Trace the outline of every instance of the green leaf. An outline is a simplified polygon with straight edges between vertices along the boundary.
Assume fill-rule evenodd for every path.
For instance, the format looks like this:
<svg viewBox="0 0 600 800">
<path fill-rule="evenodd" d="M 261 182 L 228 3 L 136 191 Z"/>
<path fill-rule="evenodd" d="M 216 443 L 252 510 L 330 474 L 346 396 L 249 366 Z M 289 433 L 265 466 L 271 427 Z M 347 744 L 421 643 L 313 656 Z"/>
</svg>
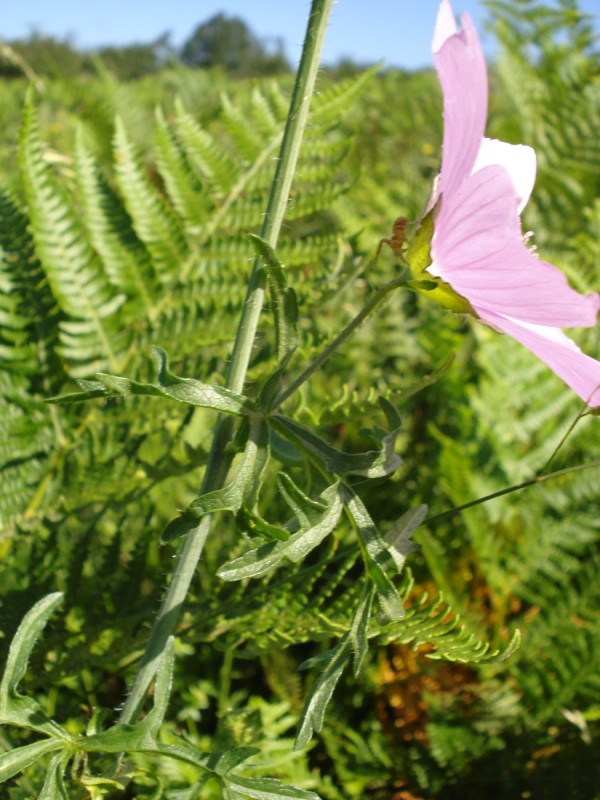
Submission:
<svg viewBox="0 0 600 800">
<path fill-rule="evenodd" d="M 28 661 L 36 640 L 41 633 L 53 611 L 59 606 L 63 598 L 63 594 L 58 592 L 46 596 L 36 603 L 24 617 L 11 643 L 0 689 L 0 707 L 2 711 L 10 702 L 11 697 L 15 695 L 17 687 L 26 672 Z"/>
<path fill-rule="evenodd" d="M 375 588 L 371 585 L 367 585 L 365 588 L 355 611 L 349 633 L 349 640 L 352 648 L 354 659 L 354 677 L 358 676 L 368 649 L 368 640 L 367 633 L 372 610 L 373 601 L 375 596 Z"/>
<path fill-rule="evenodd" d="M 280 525 L 273 524 L 264 519 L 257 510 L 251 511 L 244 507 L 236 514 L 236 520 L 239 528 L 244 531 L 250 536 L 255 534 L 261 535 L 265 538 L 272 539 L 278 541 L 287 541 L 290 536 L 290 532 Z"/>
<path fill-rule="evenodd" d="M 410 553 L 415 551 L 418 547 L 411 540 L 412 534 L 421 524 L 425 518 L 428 508 L 424 503 L 408 511 L 400 518 L 384 536 L 383 540 L 395 562 L 398 574 L 402 571 L 407 557 Z"/>
<path fill-rule="evenodd" d="M 355 678 L 359 673 L 368 649 L 368 631 L 374 597 L 376 592 L 372 584 L 366 583 L 354 611 L 351 625 L 348 631 L 333 649 L 301 664 L 300 669 L 316 668 L 320 672 L 304 704 L 295 745 L 295 749 L 305 746 L 312 737 L 313 733 L 321 730 L 327 706 L 333 694 L 335 687 L 351 657 L 355 660 L 353 671 Z"/>
<path fill-rule="evenodd" d="M 204 515 L 226 510 L 236 512 L 244 505 L 253 510 L 256 504 L 263 473 L 269 458 L 269 429 L 265 420 L 258 418 L 253 420 L 242 460 L 232 481 L 223 488 L 206 493 L 196 498 L 180 516 L 167 525 L 163 533 L 163 541 L 169 541 L 187 532 Z"/>
<path fill-rule="evenodd" d="M 276 347 L 279 364 L 287 363 L 298 345 L 298 333 L 297 329 L 298 313 L 297 302 L 295 292 L 287 286 L 287 279 L 285 270 L 272 247 L 262 238 L 251 233 L 249 237 L 257 254 L 268 273 L 271 304 L 275 322 Z"/>
<path fill-rule="evenodd" d="M 153 707 L 151 711 L 139 725 L 147 731 L 149 735 L 156 736 L 163 722 L 167 709 L 172 686 L 175 659 L 174 648 L 174 638 L 172 635 L 167 641 L 165 648 L 161 656 L 154 688 L 153 699 Z"/>
<path fill-rule="evenodd" d="M 324 666 L 322 672 L 318 675 L 302 710 L 299 727 L 295 742 L 295 750 L 299 749 L 307 745 L 314 733 L 322 730 L 326 708 L 333 694 L 335 687 L 352 655 L 352 645 L 348 633 L 340 641 L 335 648 L 322 656 L 321 661 Z"/>
<path fill-rule="evenodd" d="M 303 527 L 284 542 L 269 542 L 220 567 L 217 573 L 222 580 L 233 581 L 262 576 L 279 566 L 284 559 L 294 563 L 301 561 L 331 533 L 338 524 L 343 508 L 343 502 L 339 484 L 334 484 L 326 489 L 321 496 L 323 502 L 321 514 L 318 518 L 307 519 L 309 527 Z"/>
<path fill-rule="evenodd" d="M 335 475 L 357 475 L 369 478 L 377 478 L 384 477 L 394 472 L 401 463 L 401 459 L 393 451 L 398 430 L 396 429 L 383 437 L 381 449 L 358 454 L 352 454 L 337 450 L 325 442 L 311 430 L 305 426 L 289 418 L 279 414 L 275 414 L 270 417 L 271 423 L 280 434 L 302 450 L 318 460 L 327 471 Z"/>
<path fill-rule="evenodd" d="M 144 751 L 156 751 L 157 745 L 155 737 L 163 721 L 167 708 L 171 689 L 174 666 L 174 638 L 170 637 L 161 656 L 154 691 L 154 705 L 149 714 L 140 722 L 134 725 L 117 724 L 104 732 L 90 736 L 78 737 L 77 746 L 87 752 L 99 752 L 114 753 Z"/>
<path fill-rule="evenodd" d="M 95 381 L 79 381 L 84 391 L 50 398 L 45 402 L 57 404 L 64 404 L 102 397 L 159 396 L 168 397 L 179 402 L 194 406 L 209 408 L 220 412 L 239 416 L 250 415 L 256 411 L 254 404 L 247 398 L 223 387 L 202 383 L 193 379 L 182 378 L 175 375 L 168 369 L 168 358 L 166 352 L 158 347 L 152 347 L 157 367 L 157 384 L 142 383 L 119 376 L 100 373 L 96 374 Z"/>
<path fill-rule="evenodd" d="M 156 754 L 195 765 L 220 777 L 224 775 L 252 756 L 260 752 L 257 748 L 246 746 L 238 747 L 224 752 L 210 753 L 203 753 L 186 744 L 169 745 L 159 744 L 150 751 Z"/>
<path fill-rule="evenodd" d="M 82 785 L 85 786 L 93 800 L 98 798 L 107 796 L 111 790 L 115 790 L 119 792 L 125 791 L 123 784 L 113 779 L 99 776 L 83 775 L 80 780 Z"/>
<path fill-rule="evenodd" d="M 221 753 L 214 753 L 206 757 L 206 763 L 212 771 L 221 776 L 225 775 L 245 761 L 260 752 L 260 749 L 250 746 L 240 746 Z"/>
<path fill-rule="evenodd" d="M 69 800 L 65 785 L 63 779 L 63 773 L 65 765 L 65 754 L 60 754 L 53 757 L 47 767 L 44 784 L 37 800 Z"/>
<path fill-rule="evenodd" d="M 36 762 L 39 758 L 47 753 L 61 749 L 65 746 L 63 741 L 51 738 L 48 738 L 43 740 L 19 747 L 6 752 L 0 755 L 0 783 L 4 782 Z"/>
<path fill-rule="evenodd" d="M 327 505 L 322 501 L 314 500 L 308 496 L 299 488 L 288 474 L 283 472 L 278 474 L 277 479 L 279 491 L 299 522 L 300 527 L 306 529 L 317 523 Z"/>
<path fill-rule="evenodd" d="M 276 779 L 263 777 L 259 778 L 251 778 L 239 776 L 227 776 L 224 780 L 226 787 L 230 790 L 254 800 L 319 800 L 319 794 L 287 785 Z"/>
<path fill-rule="evenodd" d="M 389 620 L 396 621 L 402 618 L 405 612 L 402 601 L 388 573 L 390 571 L 397 572 L 397 565 L 375 524 L 361 500 L 347 485 L 344 490 L 347 508 L 355 523 L 367 572 L 376 589 L 380 605 L 384 614 Z"/>
<path fill-rule="evenodd" d="M 20 695 L 16 689 L 25 674 L 30 656 L 35 643 L 52 613 L 61 602 L 63 597 L 62 593 L 53 593 L 38 601 L 23 619 L 11 643 L 0 688 L 0 724 L 11 724 L 36 730 L 64 740 L 70 740 L 68 734 L 57 724 L 48 720 L 35 700 Z"/>
</svg>

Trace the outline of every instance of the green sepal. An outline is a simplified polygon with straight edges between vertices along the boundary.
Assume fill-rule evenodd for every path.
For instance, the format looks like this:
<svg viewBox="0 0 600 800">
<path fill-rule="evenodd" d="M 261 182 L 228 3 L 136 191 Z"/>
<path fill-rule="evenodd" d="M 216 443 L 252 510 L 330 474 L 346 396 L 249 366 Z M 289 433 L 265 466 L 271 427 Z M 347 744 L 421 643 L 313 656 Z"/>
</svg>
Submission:
<svg viewBox="0 0 600 800">
<path fill-rule="evenodd" d="M 79 381 L 83 391 L 48 398 L 46 402 L 60 404 L 85 401 L 100 397 L 163 396 L 188 405 L 209 408 L 219 412 L 239 416 L 247 416 L 256 413 L 256 408 L 253 402 L 245 396 L 237 394 L 226 388 L 205 383 L 192 379 L 178 377 L 169 371 L 167 353 L 159 347 L 152 347 L 157 370 L 157 384 L 143 383 L 119 376 L 102 373 L 97 373 L 94 381 Z"/>
<path fill-rule="evenodd" d="M 162 541 L 170 541 L 187 532 L 196 525 L 198 520 L 207 514 L 223 511 L 237 512 L 244 506 L 253 511 L 256 505 L 263 474 L 269 459 L 269 444 L 270 434 L 269 427 L 263 418 L 255 418 L 251 425 L 245 450 L 238 468 L 231 482 L 224 487 L 201 495 L 194 500 L 182 514 L 167 525 L 162 534 Z"/>
<path fill-rule="evenodd" d="M 405 256 L 405 261 L 409 266 L 411 274 L 415 280 L 419 280 L 426 269 L 431 263 L 431 242 L 434 231 L 434 214 L 437 207 L 437 203 L 422 219 L 419 226 L 406 249 Z"/>
<path fill-rule="evenodd" d="M 272 247 L 262 238 L 251 233 L 249 237 L 258 257 L 267 271 L 271 302 L 271 307 L 274 314 L 277 357 L 280 364 L 287 362 L 298 345 L 298 333 L 297 329 L 298 317 L 297 299 L 294 291 L 287 286 L 287 279 L 285 270 Z"/>
<path fill-rule="evenodd" d="M 410 281 L 408 284 L 409 287 L 425 295 L 429 298 L 448 310 L 461 314 L 468 314 L 472 316 L 477 317 L 476 313 L 467 299 L 455 292 L 449 284 L 439 278 L 433 277 L 425 281 Z"/>
<path fill-rule="evenodd" d="M 218 569 L 217 574 L 222 580 L 231 581 L 259 577 L 277 568 L 285 559 L 295 564 L 302 560 L 332 532 L 338 524 L 343 508 L 343 503 L 339 483 L 329 487 L 321 494 L 322 506 L 320 516 L 305 517 L 303 526 L 284 542 L 270 542 L 248 552 L 236 559 L 223 565 Z"/>
<path fill-rule="evenodd" d="M 418 292 L 422 293 L 443 307 L 456 313 L 469 314 L 476 317 L 477 315 L 468 301 L 452 289 L 450 285 L 439 278 L 429 274 L 426 270 L 432 264 L 431 251 L 431 243 L 435 229 L 434 221 L 441 199 L 425 216 L 407 248 L 405 258 L 409 266 L 413 280 L 409 281 L 408 286 Z"/>
</svg>

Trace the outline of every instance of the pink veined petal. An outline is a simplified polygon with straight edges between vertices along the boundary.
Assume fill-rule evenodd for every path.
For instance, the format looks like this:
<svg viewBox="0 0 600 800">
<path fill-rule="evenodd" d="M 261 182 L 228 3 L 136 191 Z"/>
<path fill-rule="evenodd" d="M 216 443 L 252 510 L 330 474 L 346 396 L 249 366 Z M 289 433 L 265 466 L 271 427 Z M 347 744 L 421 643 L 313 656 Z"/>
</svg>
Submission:
<svg viewBox="0 0 600 800">
<path fill-rule="evenodd" d="M 435 222 L 435 231 L 432 241 L 432 264 L 429 270 L 431 274 L 438 275 L 473 305 L 529 323 L 558 327 L 594 326 L 600 305 L 600 296 L 596 294 L 582 295 L 570 287 L 563 273 L 552 265 L 539 259 L 531 253 L 523 241 L 518 210 L 519 201 L 508 173 L 500 166 L 487 166 L 465 179 L 455 194 L 442 195 L 441 207 Z"/>
<path fill-rule="evenodd" d="M 517 340 L 545 363 L 592 408 L 600 406 L 600 362 L 583 353 L 576 344 L 559 329 L 540 326 L 520 324 L 518 320 L 510 319 L 485 309 L 475 308 L 482 320 Z"/>
<path fill-rule="evenodd" d="M 536 174 L 536 157 L 534 149 L 526 145 L 514 145 L 499 140 L 483 138 L 472 172 L 473 174 L 487 166 L 495 164 L 503 167 L 510 176 L 518 202 L 518 213 L 521 213 L 528 201 L 534 186 Z"/>
<path fill-rule="evenodd" d="M 434 59 L 443 90 L 444 128 L 442 159 L 439 186 L 439 193 L 451 194 L 471 172 L 484 134 L 487 110 L 487 77 L 485 61 L 477 34 L 467 14 L 462 17 L 463 29 L 457 33 L 449 3 L 443 0 L 438 15 L 433 43 Z"/>
</svg>

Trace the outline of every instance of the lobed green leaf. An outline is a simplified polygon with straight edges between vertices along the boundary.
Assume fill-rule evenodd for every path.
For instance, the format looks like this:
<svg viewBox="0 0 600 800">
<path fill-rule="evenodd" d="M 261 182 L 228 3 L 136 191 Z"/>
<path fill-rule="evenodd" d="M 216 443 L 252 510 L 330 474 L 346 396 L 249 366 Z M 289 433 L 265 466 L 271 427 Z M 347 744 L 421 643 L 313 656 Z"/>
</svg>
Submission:
<svg viewBox="0 0 600 800">
<path fill-rule="evenodd" d="M 269 542 L 220 567 L 217 573 L 222 580 L 231 581 L 259 577 L 275 569 L 285 560 L 296 563 L 302 560 L 330 534 L 338 524 L 343 508 L 342 495 L 339 484 L 334 484 L 326 489 L 321 496 L 323 503 L 323 511 L 317 519 L 312 518 L 307 527 L 303 527 L 284 542 Z"/>
<path fill-rule="evenodd" d="M 376 589 L 380 605 L 386 617 L 390 620 L 396 621 L 403 618 L 405 612 L 401 598 L 389 575 L 390 571 L 397 571 L 397 565 L 374 522 L 361 500 L 347 485 L 344 489 L 344 499 L 349 512 L 356 526 L 367 573 Z"/>
<path fill-rule="evenodd" d="M 270 418 L 273 425 L 280 434 L 302 450 L 318 460 L 326 470 L 334 475 L 356 475 L 371 478 L 378 478 L 388 476 L 396 470 L 401 463 L 401 458 L 394 453 L 394 447 L 397 434 L 397 429 L 382 437 L 382 449 L 358 454 L 345 453 L 334 448 L 325 442 L 309 428 L 289 418 L 279 414 L 274 414 Z"/>
<path fill-rule="evenodd" d="M 170 398 L 184 404 L 212 409 L 223 413 L 240 416 L 249 416 L 257 410 L 251 400 L 226 388 L 176 376 L 168 369 L 168 358 L 166 352 L 158 347 L 152 347 L 157 367 L 158 384 L 147 384 L 119 376 L 100 373 L 96 374 L 95 381 L 79 381 L 84 391 L 49 398 L 47 402 L 55 404 L 66 404 L 76 402 L 81 402 L 100 397 L 161 396 Z"/>
</svg>

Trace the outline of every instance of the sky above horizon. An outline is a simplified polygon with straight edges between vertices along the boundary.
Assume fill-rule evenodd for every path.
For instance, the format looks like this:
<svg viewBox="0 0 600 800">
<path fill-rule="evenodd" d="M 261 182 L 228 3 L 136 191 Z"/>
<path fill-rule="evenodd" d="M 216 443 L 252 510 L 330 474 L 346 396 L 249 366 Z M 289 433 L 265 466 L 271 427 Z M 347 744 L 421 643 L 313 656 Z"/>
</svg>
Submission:
<svg viewBox="0 0 600 800">
<path fill-rule="evenodd" d="M 168 0 L 104 0 L 96 5 L 79 0 L 21 0 L 16 3 L 7 3 L 0 16 L 0 40 L 27 38 L 33 31 L 65 40 L 83 49 L 153 41 L 166 32 L 170 33 L 171 43 L 179 47 L 198 25 L 218 13 L 241 17 L 259 38 L 267 40 L 281 39 L 287 56 L 293 65 L 298 60 L 310 5 L 309 0 L 224 0 Z M 412 69 L 430 65 L 432 61 L 429 47 L 439 0 L 336 0 L 323 53 L 323 62 L 334 63 L 347 56 L 358 63 L 374 63 L 383 59 L 387 65 Z M 481 36 L 485 49 L 489 49 L 490 39 L 483 26 L 488 13 L 481 0 L 452 0 L 455 13 L 466 11 L 470 14 Z M 581 9 L 595 16 L 600 29 L 600 3 L 596 0 L 579 0 Z"/>
</svg>

